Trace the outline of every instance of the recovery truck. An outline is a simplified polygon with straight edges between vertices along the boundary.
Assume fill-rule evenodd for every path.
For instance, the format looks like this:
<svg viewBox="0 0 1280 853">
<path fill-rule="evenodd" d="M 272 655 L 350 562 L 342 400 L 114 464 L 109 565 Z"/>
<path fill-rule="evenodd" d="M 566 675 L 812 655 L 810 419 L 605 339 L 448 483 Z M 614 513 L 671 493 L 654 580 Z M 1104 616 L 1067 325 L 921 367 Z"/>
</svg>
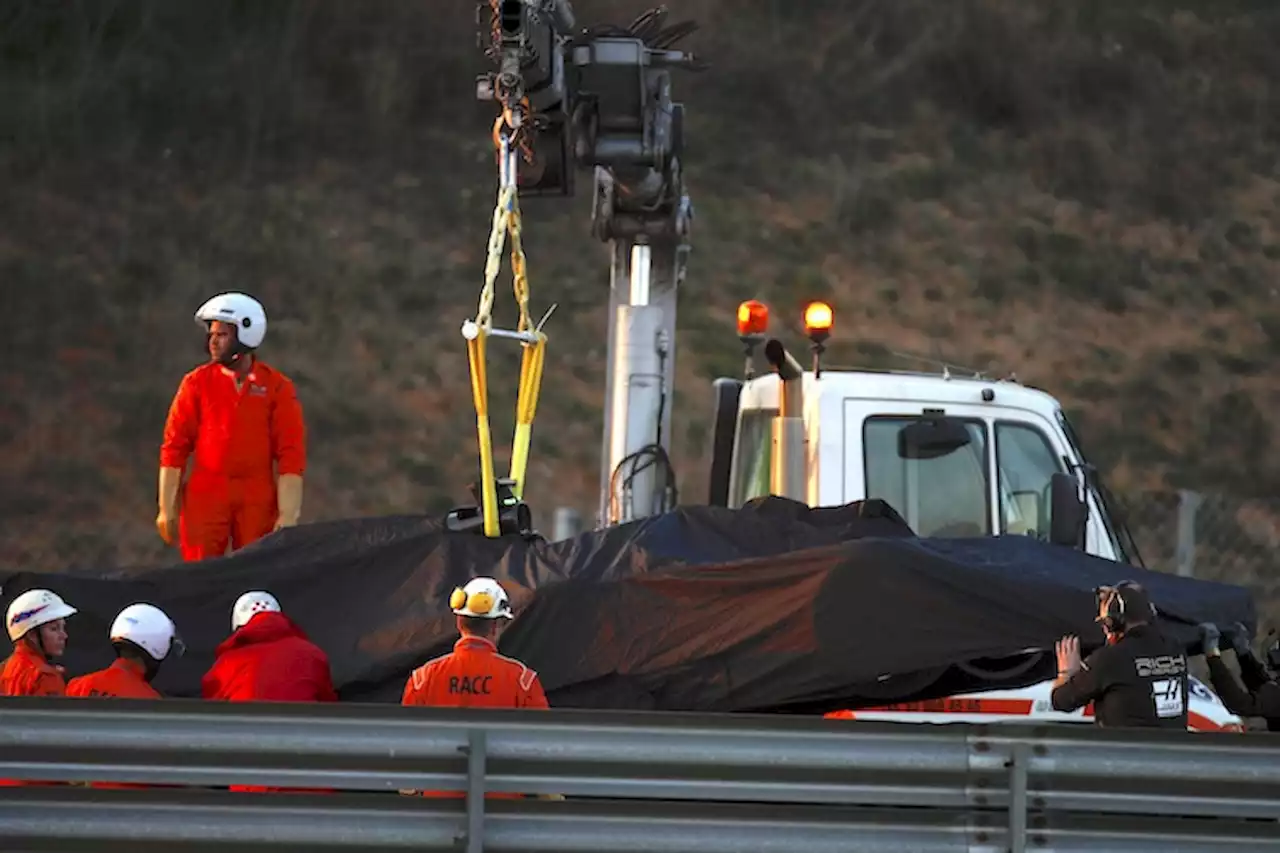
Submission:
<svg viewBox="0 0 1280 853">
<path fill-rule="evenodd" d="M 477 0 L 477 24 L 493 70 L 477 78 L 476 96 L 501 107 L 493 129 L 500 189 L 480 303 L 475 319 L 464 324 L 477 409 L 484 497 L 469 519 L 456 519 L 459 528 L 482 525 L 487 536 L 528 526 L 528 509 L 521 504 L 531 430 L 547 337 L 531 320 L 518 199 L 573 196 L 575 171 L 592 173 L 591 234 L 607 245 L 611 272 L 598 525 L 604 527 L 670 511 L 679 499 L 669 452 L 679 284 L 685 279 L 694 211 L 684 178 L 684 108 L 672 98 L 672 70 L 703 70 L 705 63 L 675 45 L 697 28 L 693 22 L 668 23 L 666 7 L 651 9 L 625 27 L 581 28 L 568 0 Z M 825 507 L 878 496 L 900 511 L 919 536 L 1031 535 L 1078 547 L 1103 558 L 1132 564 L 1137 551 L 1086 460 L 1062 408 L 1052 396 L 1016 383 L 963 375 L 821 370 L 820 357 L 834 321 L 830 306 L 816 302 L 804 313 L 814 353 L 813 370 L 804 371 L 776 338 L 765 341 L 769 310 L 753 300 L 739 309 L 739 333 L 750 355 L 761 342 L 773 373 L 717 381 L 710 503 L 734 508 L 759 495 L 774 494 Z M 856 719 L 948 720 L 984 719 L 1088 721 L 1090 709 L 1064 716 L 1049 709 L 1047 684 L 1021 690 L 954 697 L 920 705 L 859 710 Z M 495 479 L 488 415 L 485 340 L 514 337 L 525 346 L 510 478 Z M 509 233 L 520 322 L 516 330 L 496 330 L 490 320 L 505 231 Z M 1238 729 L 1241 725 L 1203 684 L 1194 681 L 1192 729 Z"/>
<path fill-rule="evenodd" d="M 709 503 L 735 508 L 760 495 L 778 494 L 814 506 L 836 506 L 871 498 L 883 499 L 900 512 L 917 535 L 944 537 L 1023 535 L 1081 549 L 1094 556 L 1129 564 L 1141 564 L 1137 548 L 1094 469 L 1089 465 L 1065 411 L 1052 395 L 1009 379 L 992 380 L 976 373 L 851 370 L 823 370 L 820 359 L 835 319 L 830 305 L 815 301 L 805 309 L 804 322 L 813 353 L 813 367 L 805 371 L 777 338 L 767 339 L 768 307 L 752 299 L 738 307 L 738 332 L 747 352 L 746 379 L 717 379 Z M 831 714 L 850 719 L 974 722 L 1042 720 L 1068 722 L 1092 722 L 1092 706 L 1069 714 L 1053 711 L 1049 699 L 1051 681 L 1016 690 L 1001 690 Z M 1241 723 L 1201 681 L 1191 678 L 1190 729 L 1242 731 Z M 762 342 L 771 372 L 753 377 L 752 355 Z"/>
</svg>

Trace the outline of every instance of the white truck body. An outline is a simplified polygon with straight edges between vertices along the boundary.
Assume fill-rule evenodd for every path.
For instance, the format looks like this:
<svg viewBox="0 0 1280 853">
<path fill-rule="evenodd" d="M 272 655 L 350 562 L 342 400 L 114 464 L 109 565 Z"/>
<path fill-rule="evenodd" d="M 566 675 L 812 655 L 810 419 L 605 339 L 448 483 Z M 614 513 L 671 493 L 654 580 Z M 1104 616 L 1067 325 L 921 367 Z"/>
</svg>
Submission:
<svg viewBox="0 0 1280 853">
<path fill-rule="evenodd" d="M 807 370 L 803 377 L 807 502 L 810 506 L 835 506 L 872 497 L 882 497 L 897 509 L 920 536 L 952 535 L 963 525 L 975 536 L 1047 531 L 1048 505 L 1042 502 L 1038 518 L 1032 516 L 1031 491 L 1043 496 L 1052 473 L 1069 471 L 1087 462 L 1070 436 L 1060 405 L 1049 394 L 1014 383 L 920 374 L 824 371 L 818 380 Z M 732 508 L 769 492 L 770 421 L 778 413 L 780 380 L 770 373 L 746 382 L 741 393 L 729 495 Z M 936 409 L 981 427 L 982 445 L 965 449 L 982 454 L 958 453 L 932 460 L 900 460 L 893 451 L 897 430 L 907 418 L 917 417 Z M 1097 494 L 1089 490 L 1086 544 L 1087 553 L 1120 562 L 1123 549 Z"/>
<path fill-rule="evenodd" d="M 803 372 L 804 498 L 809 506 L 836 506 L 870 498 L 883 498 L 902 514 L 915 532 L 923 536 L 1033 535 L 1047 540 L 1049 527 L 1049 484 L 1053 474 L 1075 472 L 1087 463 L 1059 403 L 1049 394 L 1013 382 L 915 373 L 823 370 L 817 379 L 812 371 Z M 1091 707 L 1068 714 L 1053 711 L 1049 702 L 1050 681 L 1017 690 L 999 690 L 827 715 L 852 719 L 936 722 L 1048 721 L 1081 723 L 1093 721 Z M 744 382 L 739 396 L 729 475 L 728 506 L 736 507 L 753 498 L 771 493 L 771 458 L 774 451 L 773 420 L 779 413 L 782 382 L 771 372 Z M 963 420 L 972 442 L 952 453 L 930 459 L 902 459 L 897 452 L 897 431 L 906 423 L 932 412 Z M 1095 556 L 1125 563 L 1128 551 L 1102 494 L 1089 487 L 1083 492 L 1088 511 L 1083 548 Z M 1243 730 L 1240 718 L 1230 713 L 1207 687 L 1195 680 L 1189 701 L 1190 730 Z"/>
</svg>

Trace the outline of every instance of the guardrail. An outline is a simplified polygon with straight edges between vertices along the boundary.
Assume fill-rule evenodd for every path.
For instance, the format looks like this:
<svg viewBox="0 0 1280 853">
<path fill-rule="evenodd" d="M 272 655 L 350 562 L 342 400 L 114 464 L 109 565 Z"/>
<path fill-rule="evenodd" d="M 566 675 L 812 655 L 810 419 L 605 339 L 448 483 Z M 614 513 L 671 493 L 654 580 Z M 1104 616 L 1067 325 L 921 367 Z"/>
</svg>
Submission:
<svg viewBox="0 0 1280 853">
<path fill-rule="evenodd" d="M 1273 851 L 1280 848 L 1280 736 L 1124 731 L 1068 726 L 873 723 L 770 716 L 422 709 L 372 705 L 230 704 L 175 700 L 155 701 L 0 699 L 0 778 L 50 781 L 144 783 L 192 787 L 110 790 L 71 786 L 0 787 L 0 835 L 6 849 L 93 850 L 127 842 L 132 850 L 296 850 L 639 851 L 970 851 Z M 258 794 L 215 790 L 232 784 L 338 789 L 336 794 Z M 565 800 L 486 800 L 486 791 L 565 795 Z M 403 789 L 467 792 L 459 800 L 396 796 Z"/>
</svg>

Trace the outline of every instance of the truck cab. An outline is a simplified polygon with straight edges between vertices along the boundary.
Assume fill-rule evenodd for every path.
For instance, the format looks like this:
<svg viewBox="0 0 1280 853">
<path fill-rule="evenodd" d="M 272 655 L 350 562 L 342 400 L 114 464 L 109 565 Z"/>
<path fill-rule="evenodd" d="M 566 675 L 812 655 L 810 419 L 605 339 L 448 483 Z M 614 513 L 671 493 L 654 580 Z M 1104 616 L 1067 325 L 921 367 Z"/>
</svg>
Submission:
<svg viewBox="0 0 1280 853">
<path fill-rule="evenodd" d="M 1066 414 L 1051 395 L 1010 381 L 904 372 L 822 371 L 820 376 L 809 370 L 802 376 L 803 492 L 791 496 L 812 506 L 832 506 L 879 497 L 899 511 L 919 536 L 953 537 L 1016 534 L 1051 540 L 1054 514 L 1075 495 L 1083 512 L 1083 547 L 1088 553 L 1122 563 L 1135 558 L 1111 515 L 1104 493 L 1096 486 Z M 776 442 L 774 420 L 779 417 L 783 380 L 774 372 L 739 384 L 724 496 L 726 506 L 739 507 L 751 499 L 772 493 Z"/>
<path fill-rule="evenodd" d="M 1118 519 L 1060 404 L 1051 395 L 1011 380 L 941 373 L 882 370 L 824 370 L 819 360 L 830 328 L 831 310 L 819 302 L 826 329 L 807 327 L 814 352 L 814 369 L 804 370 L 778 339 L 763 340 L 768 310 L 753 301 L 739 309 L 739 334 L 747 348 L 747 379 L 718 379 L 709 503 L 736 508 L 761 495 L 782 495 L 818 508 L 880 497 L 901 513 L 917 535 L 945 537 L 1023 535 L 1080 548 L 1095 556 L 1123 563 L 1139 563 L 1132 539 Z M 754 376 L 754 351 L 762 343 L 772 371 Z"/>
</svg>

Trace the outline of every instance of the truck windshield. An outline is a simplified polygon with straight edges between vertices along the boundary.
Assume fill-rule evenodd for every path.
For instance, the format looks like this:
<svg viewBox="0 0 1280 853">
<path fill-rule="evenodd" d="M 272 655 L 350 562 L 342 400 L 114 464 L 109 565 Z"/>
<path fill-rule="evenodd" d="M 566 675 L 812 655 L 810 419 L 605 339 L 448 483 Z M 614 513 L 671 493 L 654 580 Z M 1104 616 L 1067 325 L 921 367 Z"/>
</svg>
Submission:
<svg viewBox="0 0 1280 853">
<path fill-rule="evenodd" d="M 863 426 L 863 446 L 867 498 L 882 498 L 901 513 L 918 536 L 971 537 L 990 535 L 988 440 L 986 425 L 979 419 L 956 419 L 969 434 L 969 443 L 934 458 L 904 459 L 899 454 L 899 432 L 920 418 L 893 416 L 874 416 L 866 419 Z"/>
<path fill-rule="evenodd" d="M 742 411 L 736 446 L 729 506 L 736 508 L 755 498 L 770 495 L 772 438 L 771 431 L 772 420 L 779 412 L 775 409 L 751 409 Z"/>
</svg>

